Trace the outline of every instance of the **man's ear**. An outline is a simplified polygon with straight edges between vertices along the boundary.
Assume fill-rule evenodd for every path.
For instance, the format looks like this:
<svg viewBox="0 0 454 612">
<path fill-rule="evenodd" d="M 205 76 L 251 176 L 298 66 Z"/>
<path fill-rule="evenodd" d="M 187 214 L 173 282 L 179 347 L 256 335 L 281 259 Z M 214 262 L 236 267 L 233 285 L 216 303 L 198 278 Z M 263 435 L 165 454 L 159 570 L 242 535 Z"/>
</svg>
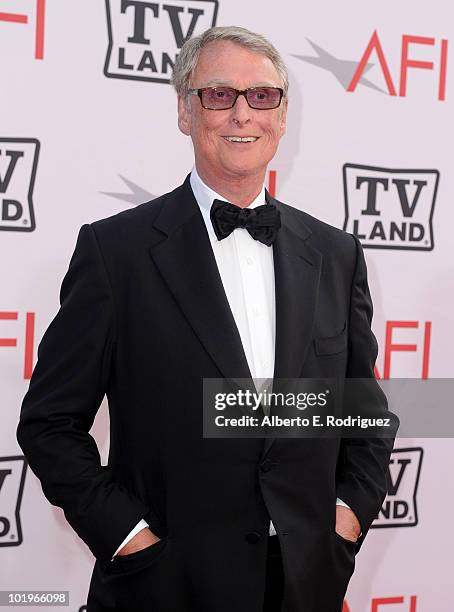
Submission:
<svg viewBox="0 0 454 612">
<path fill-rule="evenodd" d="M 178 99 L 178 124 L 180 131 L 184 134 L 188 136 L 190 135 L 191 121 L 191 113 L 187 109 L 184 103 L 183 99 L 179 94 Z"/>
</svg>

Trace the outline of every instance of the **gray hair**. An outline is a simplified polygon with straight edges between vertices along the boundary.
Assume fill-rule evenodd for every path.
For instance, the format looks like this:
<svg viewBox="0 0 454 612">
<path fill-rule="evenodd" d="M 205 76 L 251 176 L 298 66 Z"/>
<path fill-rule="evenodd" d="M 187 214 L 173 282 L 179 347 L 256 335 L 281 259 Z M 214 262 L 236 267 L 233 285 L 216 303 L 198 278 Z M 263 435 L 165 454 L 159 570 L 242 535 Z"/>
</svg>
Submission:
<svg viewBox="0 0 454 612">
<path fill-rule="evenodd" d="M 227 26 L 225 27 L 214 27 L 210 28 L 200 35 L 189 39 L 184 43 L 176 60 L 170 82 L 174 87 L 178 95 L 182 97 L 187 108 L 189 109 L 189 90 L 191 86 L 191 80 L 198 61 L 201 50 L 210 43 L 216 41 L 230 41 L 240 45 L 254 52 L 268 57 L 273 64 L 281 80 L 285 96 L 287 96 L 289 84 L 287 67 L 278 51 L 265 37 L 240 26 Z"/>
</svg>

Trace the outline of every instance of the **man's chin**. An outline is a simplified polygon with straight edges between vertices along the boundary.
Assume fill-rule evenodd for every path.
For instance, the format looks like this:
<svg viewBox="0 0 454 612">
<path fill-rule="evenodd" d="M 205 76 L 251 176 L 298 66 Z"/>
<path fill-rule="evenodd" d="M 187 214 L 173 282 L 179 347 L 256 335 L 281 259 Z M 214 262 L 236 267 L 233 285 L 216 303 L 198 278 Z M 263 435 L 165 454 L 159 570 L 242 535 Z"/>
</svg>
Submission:
<svg viewBox="0 0 454 612">
<path fill-rule="evenodd" d="M 253 160 L 239 160 L 234 163 L 227 163 L 222 166 L 227 175 L 234 177 L 235 176 L 241 177 L 254 176 L 266 170 L 266 166 L 260 165 L 257 164 L 257 159 Z"/>
</svg>

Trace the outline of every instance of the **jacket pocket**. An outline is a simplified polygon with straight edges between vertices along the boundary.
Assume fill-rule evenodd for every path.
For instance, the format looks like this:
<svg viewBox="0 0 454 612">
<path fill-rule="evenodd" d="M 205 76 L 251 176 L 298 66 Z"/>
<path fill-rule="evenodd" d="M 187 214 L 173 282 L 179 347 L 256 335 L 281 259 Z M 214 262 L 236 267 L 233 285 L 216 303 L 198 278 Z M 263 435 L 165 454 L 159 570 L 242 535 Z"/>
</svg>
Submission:
<svg viewBox="0 0 454 612">
<path fill-rule="evenodd" d="M 317 355 L 323 355 L 336 354 L 341 352 L 347 348 L 347 329 L 345 321 L 342 331 L 337 335 L 329 337 L 320 337 L 314 339 L 315 351 Z"/>
<path fill-rule="evenodd" d="M 345 538 L 335 531 L 334 530 L 334 535 L 337 539 L 339 541 L 343 543 L 344 545 L 349 546 L 354 550 L 356 550 L 357 546 L 357 541 L 353 541 L 346 538 Z"/>
<path fill-rule="evenodd" d="M 138 551 L 125 555 L 119 555 L 115 556 L 113 561 L 106 565 L 106 572 L 110 574 L 125 574 L 134 573 L 143 569 L 155 561 L 155 559 L 159 558 L 166 548 L 168 543 L 169 537 L 164 537 L 158 541 Z"/>
</svg>

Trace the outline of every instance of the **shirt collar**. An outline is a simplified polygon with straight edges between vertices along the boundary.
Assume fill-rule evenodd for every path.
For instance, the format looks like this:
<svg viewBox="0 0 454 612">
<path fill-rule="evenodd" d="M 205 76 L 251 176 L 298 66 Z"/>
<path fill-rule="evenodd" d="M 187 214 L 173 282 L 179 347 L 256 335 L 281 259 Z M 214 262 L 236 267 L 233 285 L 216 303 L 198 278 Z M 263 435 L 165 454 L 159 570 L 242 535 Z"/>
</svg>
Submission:
<svg viewBox="0 0 454 612">
<path fill-rule="evenodd" d="M 220 199 L 218 200 L 229 201 L 217 193 L 207 185 L 203 181 L 199 175 L 194 164 L 194 166 L 190 175 L 190 183 L 196 200 L 203 212 L 208 212 L 209 214 L 214 199 Z M 259 194 L 247 208 L 253 208 L 266 203 L 265 196 L 265 188 L 263 185 Z"/>
</svg>

